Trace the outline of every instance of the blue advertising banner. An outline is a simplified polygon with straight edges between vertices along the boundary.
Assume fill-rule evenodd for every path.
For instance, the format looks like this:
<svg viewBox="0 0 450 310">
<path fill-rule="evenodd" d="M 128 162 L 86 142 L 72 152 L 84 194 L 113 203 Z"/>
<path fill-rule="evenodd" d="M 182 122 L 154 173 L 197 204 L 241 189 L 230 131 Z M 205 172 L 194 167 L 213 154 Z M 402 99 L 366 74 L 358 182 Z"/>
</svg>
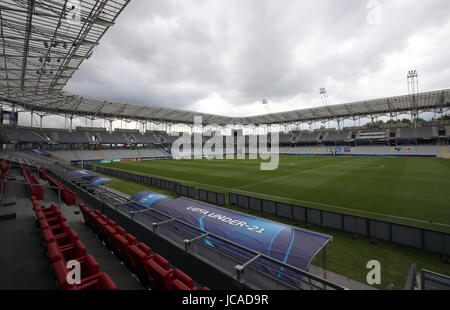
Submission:
<svg viewBox="0 0 450 310">
<path fill-rule="evenodd" d="M 104 177 L 103 177 L 100 176 L 96 177 L 90 180 L 90 181 L 92 184 L 93 185 L 97 185 L 95 186 L 101 185 L 111 180 L 111 179 Z"/>
<path fill-rule="evenodd" d="M 87 179 L 92 178 L 99 175 L 95 174 L 97 173 L 87 170 L 74 170 L 69 173 L 75 176 L 82 177 L 80 178 Z"/>
<path fill-rule="evenodd" d="M 157 201 L 169 198 L 170 197 L 160 194 L 149 191 L 142 191 L 130 197 L 130 199 L 137 202 L 141 204 L 142 205 L 134 205 L 134 208 L 143 210 L 146 206 L 148 208 L 150 207 Z"/>
<path fill-rule="evenodd" d="M 100 185 L 104 184 L 106 182 L 110 181 L 110 179 L 102 176 L 100 176 L 94 172 L 87 170 L 74 170 L 70 172 L 72 175 L 77 176 L 91 183 L 92 184 L 88 187 L 91 188 Z"/>
<path fill-rule="evenodd" d="M 218 207 L 205 203 L 194 201 L 183 197 L 174 199 L 158 199 L 152 202 L 151 208 L 164 213 L 211 233 L 248 248 L 298 268 L 306 271 L 312 259 L 331 238 L 331 237 L 317 233 L 274 222 Z"/>
<path fill-rule="evenodd" d="M 349 147 L 344 147 L 344 152 L 351 152 L 351 148 Z"/>
<path fill-rule="evenodd" d="M 47 157 L 51 156 L 51 154 L 42 150 L 34 148 L 32 148 L 29 150 L 37 154 L 44 156 L 49 156 Z"/>
</svg>

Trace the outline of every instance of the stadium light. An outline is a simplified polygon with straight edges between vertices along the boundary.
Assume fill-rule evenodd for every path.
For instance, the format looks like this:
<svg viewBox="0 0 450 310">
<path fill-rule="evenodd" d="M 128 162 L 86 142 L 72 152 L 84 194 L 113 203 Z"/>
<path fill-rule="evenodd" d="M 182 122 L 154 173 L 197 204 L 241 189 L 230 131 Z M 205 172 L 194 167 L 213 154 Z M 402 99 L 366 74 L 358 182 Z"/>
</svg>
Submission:
<svg viewBox="0 0 450 310">
<path fill-rule="evenodd" d="M 414 95 L 418 93 L 419 91 L 419 84 L 418 71 L 416 70 L 409 70 L 407 74 L 407 78 L 408 92 L 409 95 Z"/>
<path fill-rule="evenodd" d="M 270 108 L 268 102 L 268 100 L 266 99 L 262 99 L 262 104 L 263 104 L 265 108 L 267 113 L 269 114 L 271 113 Z"/>
</svg>

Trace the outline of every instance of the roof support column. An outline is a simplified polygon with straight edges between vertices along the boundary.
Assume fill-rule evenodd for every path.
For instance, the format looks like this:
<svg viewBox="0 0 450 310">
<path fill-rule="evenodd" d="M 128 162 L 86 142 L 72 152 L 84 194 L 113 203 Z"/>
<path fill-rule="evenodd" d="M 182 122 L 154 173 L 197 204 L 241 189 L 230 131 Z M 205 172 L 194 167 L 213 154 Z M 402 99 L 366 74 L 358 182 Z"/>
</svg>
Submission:
<svg viewBox="0 0 450 310">
<path fill-rule="evenodd" d="M 141 129 L 140 131 L 141 135 L 144 135 L 146 130 L 147 121 L 140 121 L 141 126 L 140 130 Z"/>
<path fill-rule="evenodd" d="M 69 123 L 69 133 L 72 133 L 73 123 L 73 115 L 70 115 L 69 120 L 70 120 Z"/>
</svg>

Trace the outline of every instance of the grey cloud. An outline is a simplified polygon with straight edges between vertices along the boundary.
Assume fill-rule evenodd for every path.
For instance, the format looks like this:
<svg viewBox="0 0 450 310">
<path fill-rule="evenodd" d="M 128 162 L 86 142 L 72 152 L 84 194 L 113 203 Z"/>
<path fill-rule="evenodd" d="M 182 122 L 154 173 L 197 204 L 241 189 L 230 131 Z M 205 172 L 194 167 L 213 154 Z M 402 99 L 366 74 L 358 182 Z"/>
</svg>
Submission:
<svg viewBox="0 0 450 310">
<path fill-rule="evenodd" d="M 392 72 L 386 66 L 386 59 L 397 52 L 409 57 L 411 51 L 406 48 L 412 36 L 431 27 L 442 27 L 449 22 L 450 8 L 446 0 L 413 2 L 405 0 L 393 1 L 381 0 L 381 25 L 369 25 L 366 20 L 368 12 L 367 1 L 353 0 L 288 1 L 284 0 L 209 0 L 183 1 L 179 0 L 153 1 L 140 0 L 131 2 L 94 52 L 94 56 L 84 64 L 69 84 L 68 89 L 86 95 L 114 100 L 187 109 L 193 108 L 196 101 L 206 98 L 212 93 L 220 94 L 231 106 L 249 106 L 254 102 L 265 98 L 282 103 L 295 97 L 308 98 L 311 102 L 299 102 L 295 109 L 317 101 L 319 87 L 327 87 L 338 100 L 358 100 L 390 95 L 401 86 L 358 90 L 353 86 L 364 78 L 370 78 L 373 73 L 385 72 L 386 78 L 403 77 L 398 83 L 405 86 L 403 75 L 407 72 Z M 429 58 L 425 68 L 432 88 L 443 84 L 434 69 L 448 70 L 449 64 L 447 55 L 448 43 L 442 43 L 442 57 Z M 297 53 L 308 55 L 303 59 L 297 59 Z M 337 81 L 340 85 L 327 85 L 328 81 Z M 345 44 L 350 45 L 347 49 L 339 52 Z"/>
</svg>

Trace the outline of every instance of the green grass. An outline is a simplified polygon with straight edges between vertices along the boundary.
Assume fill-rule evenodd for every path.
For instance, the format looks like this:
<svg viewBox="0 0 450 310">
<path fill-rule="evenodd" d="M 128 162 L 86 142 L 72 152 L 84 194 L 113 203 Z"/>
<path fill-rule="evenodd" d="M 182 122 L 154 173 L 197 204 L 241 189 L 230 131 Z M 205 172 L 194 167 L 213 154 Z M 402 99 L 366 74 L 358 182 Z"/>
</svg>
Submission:
<svg viewBox="0 0 450 310">
<path fill-rule="evenodd" d="M 307 157 L 281 156 L 278 170 L 270 171 L 260 171 L 260 160 L 184 160 L 150 161 L 106 164 L 103 166 L 179 181 L 186 184 L 223 193 L 234 192 L 252 196 L 373 218 L 450 232 L 450 160 L 425 158 L 375 158 L 361 157 L 355 158 Z"/>
<path fill-rule="evenodd" d="M 171 179 L 180 180 L 184 183 L 225 193 L 229 191 L 239 192 L 238 188 L 246 185 L 244 193 L 271 199 L 280 200 L 344 212 L 335 206 L 350 208 L 356 210 L 345 210 L 345 213 L 356 214 L 448 231 L 448 226 L 392 218 L 381 213 L 427 221 L 431 219 L 436 222 L 450 225 L 449 202 L 449 184 L 450 161 L 438 159 L 406 158 L 355 158 L 281 157 L 278 171 L 259 171 L 259 161 L 240 160 L 226 161 L 213 160 L 151 161 L 132 163 L 112 163 L 104 166 Z M 227 205 L 228 208 L 244 212 L 292 225 L 332 235 L 334 240 L 327 246 L 327 269 L 364 283 L 368 271 L 366 267 L 367 261 L 375 259 L 381 262 L 382 284 L 374 287 L 385 289 L 403 289 L 410 263 L 415 262 L 418 269 L 424 268 L 450 276 L 450 265 L 442 263 L 440 255 L 388 242 L 380 241 L 375 245 L 369 243 L 368 238 L 360 236 L 357 240 L 350 239 L 349 234 L 341 231 L 303 224 L 274 216 L 263 215 L 249 210 L 245 210 Z M 113 178 L 108 186 L 130 195 L 146 189 L 174 196 L 172 193 L 132 182 Z M 321 254 L 315 258 L 314 264 L 321 265 Z M 368 214 L 364 212 L 376 212 L 382 215 Z M 334 206 L 329 206 L 331 200 Z"/>
<path fill-rule="evenodd" d="M 156 191 L 167 196 L 173 197 L 177 196 L 172 192 L 164 190 L 153 188 L 140 183 L 130 182 L 106 175 L 103 176 L 105 176 L 112 180 L 107 183 L 107 186 L 123 193 L 131 196 L 139 192 L 146 190 Z"/>
</svg>

